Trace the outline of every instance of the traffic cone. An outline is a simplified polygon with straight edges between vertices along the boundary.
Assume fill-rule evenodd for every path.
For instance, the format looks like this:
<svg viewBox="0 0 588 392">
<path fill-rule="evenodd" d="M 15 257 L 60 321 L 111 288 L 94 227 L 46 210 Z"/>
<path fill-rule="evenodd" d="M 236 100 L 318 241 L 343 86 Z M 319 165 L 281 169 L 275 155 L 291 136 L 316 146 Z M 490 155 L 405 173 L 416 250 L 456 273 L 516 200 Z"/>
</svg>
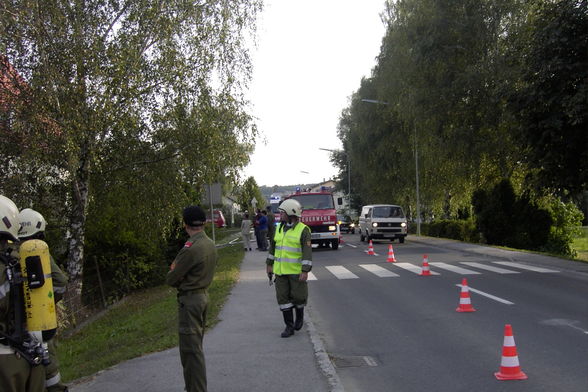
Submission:
<svg viewBox="0 0 588 392">
<path fill-rule="evenodd" d="M 472 307 L 470 296 L 469 293 L 469 287 L 467 286 L 467 282 L 466 278 L 463 278 L 462 281 L 460 296 L 459 307 L 455 310 L 458 312 L 473 312 L 477 310 Z"/>
<path fill-rule="evenodd" d="M 396 261 L 392 245 L 391 243 L 389 246 L 387 262 L 396 262 Z"/>
<path fill-rule="evenodd" d="M 375 255 L 374 249 L 373 247 L 372 240 L 370 240 L 369 243 L 368 249 L 368 253 L 366 254 L 371 255 Z"/>
<path fill-rule="evenodd" d="M 522 372 L 520 367 L 515 343 L 511 325 L 506 323 L 504 333 L 504 338 L 501 362 L 500 371 L 493 374 L 499 380 L 523 380 L 528 378 L 526 374 Z"/>
<path fill-rule="evenodd" d="M 428 259 L 428 255 L 426 254 L 424 255 L 423 256 L 423 262 L 422 269 L 420 275 L 421 276 L 430 276 L 432 275 L 429 268 Z"/>
<path fill-rule="evenodd" d="M 344 243 L 343 237 L 341 234 L 339 238 L 339 243 L 342 244 Z"/>
</svg>

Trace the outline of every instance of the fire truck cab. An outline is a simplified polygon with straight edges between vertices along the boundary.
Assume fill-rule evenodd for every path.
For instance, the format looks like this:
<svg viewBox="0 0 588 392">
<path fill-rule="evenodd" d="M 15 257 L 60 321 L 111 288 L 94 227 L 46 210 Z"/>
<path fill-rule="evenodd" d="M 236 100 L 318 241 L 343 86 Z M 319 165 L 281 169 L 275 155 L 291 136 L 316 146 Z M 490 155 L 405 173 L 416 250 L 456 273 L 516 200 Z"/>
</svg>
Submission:
<svg viewBox="0 0 588 392">
<path fill-rule="evenodd" d="M 311 233 L 311 243 L 320 245 L 318 247 L 330 247 L 334 250 L 338 249 L 339 245 L 340 235 L 339 225 L 337 223 L 336 209 L 332 192 L 327 187 L 323 187 L 317 192 L 307 192 L 297 189 L 295 193 L 284 199 L 295 199 L 302 205 L 302 211 L 301 222 L 309 226 Z"/>
</svg>

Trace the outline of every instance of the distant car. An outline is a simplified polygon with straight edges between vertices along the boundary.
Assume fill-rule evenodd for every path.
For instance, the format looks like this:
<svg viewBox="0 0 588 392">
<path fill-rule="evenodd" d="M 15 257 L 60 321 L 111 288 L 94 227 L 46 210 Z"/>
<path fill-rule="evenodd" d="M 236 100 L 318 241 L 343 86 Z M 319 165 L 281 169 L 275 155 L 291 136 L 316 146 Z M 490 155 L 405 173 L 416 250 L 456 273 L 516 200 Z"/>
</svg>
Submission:
<svg viewBox="0 0 588 392">
<path fill-rule="evenodd" d="M 355 224 L 352 220 L 350 216 L 346 215 L 337 215 L 338 222 L 340 229 L 341 232 L 349 233 L 354 234 L 355 232 Z"/>
<path fill-rule="evenodd" d="M 224 216 L 221 210 L 214 210 L 213 214 L 215 227 L 219 228 L 226 227 L 226 221 Z M 210 217 L 207 218 L 207 223 L 211 223 Z"/>
</svg>

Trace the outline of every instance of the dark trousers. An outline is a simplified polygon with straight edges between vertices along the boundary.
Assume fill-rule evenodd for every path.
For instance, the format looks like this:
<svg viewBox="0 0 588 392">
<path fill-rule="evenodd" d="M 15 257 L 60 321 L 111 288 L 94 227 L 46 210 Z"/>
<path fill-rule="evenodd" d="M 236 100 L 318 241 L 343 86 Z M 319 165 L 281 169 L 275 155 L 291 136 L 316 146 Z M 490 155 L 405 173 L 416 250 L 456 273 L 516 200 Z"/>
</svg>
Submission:
<svg viewBox="0 0 588 392">
<path fill-rule="evenodd" d="M 178 297 L 179 309 L 179 343 L 180 357 L 183 368 L 186 392 L 207 392 L 206 370 L 205 361 L 203 350 L 203 338 L 206 319 L 206 313 L 208 301 L 208 293 L 196 293 Z"/>
<path fill-rule="evenodd" d="M 255 226 L 254 231 L 255 235 L 258 249 L 262 249 L 261 238 L 260 234 L 260 230 L 256 227 Z"/>
<path fill-rule="evenodd" d="M 24 359 L 13 354 L 2 354 L 0 357 L 0 391 L 5 392 L 45 392 L 45 369 L 43 365 L 32 366 Z"/>
</svg>

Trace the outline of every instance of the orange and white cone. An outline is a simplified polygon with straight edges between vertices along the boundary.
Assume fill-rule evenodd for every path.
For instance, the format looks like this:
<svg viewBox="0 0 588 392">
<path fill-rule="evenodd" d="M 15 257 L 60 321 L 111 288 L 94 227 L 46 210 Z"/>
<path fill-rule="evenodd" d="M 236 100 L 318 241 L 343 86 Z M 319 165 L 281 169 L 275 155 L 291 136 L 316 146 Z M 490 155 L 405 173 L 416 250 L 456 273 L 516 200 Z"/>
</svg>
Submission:
<svg viewBox="0 0 588 392">
<path fill-rule="evenodd" d="M 472 305 L 466 278 L 463 278 L 461 288 L 459 305 L 456 311 L 459 312 L 472 312 L 476 311 Z"/>
<path fill-rule="evenodd" d="M 392 245 L 390 243 L 388 253 L 387 262 L 396 262 L 396 261 Z"/>
<path fill-rule="evenodd" d="M 515 343 L 511 325 L 507 324 L 504 331 L 504 339 L 501 362 L 500 371 L 493 374 L 499 380 L 523 380 L 528 378 L 526 374 L 522 372 L 520 367 Z"/>
<path fill-rule="evenodd" d="M 426 254 L 424 255 L 423 256 L 423 260 L 422 269 L 420 275 L 421 276 L 429 276 L 433 275 L 431 274 L 428 262 L 428 255 Z"/>
<path fill-rule="evenodd" d="M 366 254 L 371 255 L 375 255 L 374 249 L 373 247 L 372 240 L 370 240 L 369 243 L 368 249 L 368 253 Z"/>
</svg>

